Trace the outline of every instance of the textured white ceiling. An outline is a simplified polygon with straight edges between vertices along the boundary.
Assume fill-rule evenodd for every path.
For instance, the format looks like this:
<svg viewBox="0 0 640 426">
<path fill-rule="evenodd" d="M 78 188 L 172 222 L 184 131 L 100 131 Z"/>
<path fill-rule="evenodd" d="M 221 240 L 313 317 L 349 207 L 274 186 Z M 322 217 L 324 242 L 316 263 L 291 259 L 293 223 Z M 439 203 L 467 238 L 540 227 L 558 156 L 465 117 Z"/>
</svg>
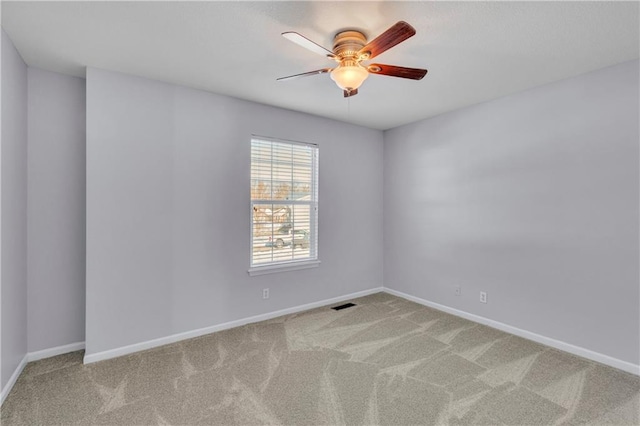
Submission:
<svg viewBox="0 0 640 426">
<path fill-rule="evenodd" d="M 221 2 L 12 2 L 2 1 L 2 24 L 28 65 L 83 77 L 87 65 L 156 79 L 380 129 L 390 128 L 557 80 L 639 57 L 639 4 L 634 2 Z M 400 19 L 416 27 L 417 35 L 375 58 L 375 62 L 429 69 L 429 73 L 421 82 L 373 75 L 362 86 L 357 96 L 345 99 L 327 74 L 276 83 L 277 77 L 333 66 L 331 62 L 281 37 L 283 31 L 296 31 L 330 49 L 335 32 L 349 28 L 360 29 L 372 39 Z"/>
</svg>

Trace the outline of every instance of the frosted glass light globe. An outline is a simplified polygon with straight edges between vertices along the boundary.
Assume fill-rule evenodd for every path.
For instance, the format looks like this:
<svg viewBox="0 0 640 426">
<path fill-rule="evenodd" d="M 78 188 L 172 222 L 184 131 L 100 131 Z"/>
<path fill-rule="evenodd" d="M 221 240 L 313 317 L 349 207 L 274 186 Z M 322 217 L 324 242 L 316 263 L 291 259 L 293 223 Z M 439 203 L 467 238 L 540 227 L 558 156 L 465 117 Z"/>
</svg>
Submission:
<svg viewBox="0 0 640 426">
<path fill-rule="evenodd" d="M 367 79 L 369 74 L 367 70 L 359 64 L 347 65 L 342 65 L 342 64 L 333 70 L 330 75 L 332 80 L 337 84 L 337 86 L 344 90 L 353 90 L 359 88 L 362 83 Z"/>
</svg>

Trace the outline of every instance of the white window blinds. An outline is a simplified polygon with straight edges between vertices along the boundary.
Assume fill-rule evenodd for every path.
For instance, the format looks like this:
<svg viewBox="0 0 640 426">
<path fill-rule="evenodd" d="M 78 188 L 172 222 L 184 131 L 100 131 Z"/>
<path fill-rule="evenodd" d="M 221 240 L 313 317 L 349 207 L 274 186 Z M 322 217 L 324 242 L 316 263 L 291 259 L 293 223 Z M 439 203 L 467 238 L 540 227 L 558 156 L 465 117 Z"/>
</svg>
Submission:
<svg viewBox="0 0 640 426">
<path fill-rule="evenodd" d="M 251 266 L 254 267 L 313 260 L 317 260 L 318 172 L 318 149 L 316 145 L 257 137 L 253 137 L 251 143 L 251 206 L 252 212 L 251 235 Z"/>
</svg>

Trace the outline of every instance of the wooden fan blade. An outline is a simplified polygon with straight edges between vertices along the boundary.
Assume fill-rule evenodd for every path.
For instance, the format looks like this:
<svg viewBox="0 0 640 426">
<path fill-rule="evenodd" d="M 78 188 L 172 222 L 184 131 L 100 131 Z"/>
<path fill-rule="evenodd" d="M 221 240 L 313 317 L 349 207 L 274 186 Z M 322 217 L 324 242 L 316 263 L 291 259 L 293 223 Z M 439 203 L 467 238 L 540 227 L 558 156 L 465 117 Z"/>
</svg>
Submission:
<svg viewBox="0 0 640 426">
<path fill-rule="evenodd" d="M 289 40 L 311 51 L 324 56 L 328 57 L 333 58 L 334 56 L 333 52 L 321 46 L 296 32 L 285 32 L 281 35 Z"/>
<path fill-rule="evenodd" d="M 404 21 L 400 21 L 363 47 L 359 52 L 360 55 L 369 55 L 363 59 L 371 59 L 375 57 L 394 46 L 411 37 L 416 33 L 415 29 L 410 25 Z"/>
<path fill-rule="evenodd" d="M 343 94 L 345 98 L 357 95 L 358 93 L 358 89 L 353 89 L 351 90 L 343 90 Z"/>
<path fill-rule="evenodd" d="M 288 76 L 279 78 L 278 77 L 277 81 L 282 81 L 292 79 L 320 74 L 327 73 L 333 70 L 330 68 L 324 68 L 326 69 L 321 69 L 303 73 Z"/>
<path fill-rule="evenodd" d="M 426 75 L 428 71 L 426 69 L 422 69 L 403 67 L 391 65 L 379 64 L 372 64 L 368 66 L 369 73 L 391 76 L 410 79 L 416 80 L 420 80 Z"/>
</svg>

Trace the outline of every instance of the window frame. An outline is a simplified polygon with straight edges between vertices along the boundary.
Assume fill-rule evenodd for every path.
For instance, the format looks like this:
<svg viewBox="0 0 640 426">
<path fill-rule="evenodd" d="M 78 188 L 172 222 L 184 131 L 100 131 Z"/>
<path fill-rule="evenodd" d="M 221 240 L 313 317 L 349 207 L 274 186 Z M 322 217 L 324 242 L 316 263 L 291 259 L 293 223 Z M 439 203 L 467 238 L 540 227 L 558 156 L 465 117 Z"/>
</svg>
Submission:
<svg viewBox="0 0 640 426">
<path fill-rule="evenodd" d="M 319 204 L 318 196 L 319 178 L 319 145 L 315 143 L 302 142 L 252 134 L 250 140 L 250 156 L 249 171 L 250 191 L 252 182 L 252 158 L 254 141 L 258 141 L 303 146 L 312 148 L 311 177 L 311 201 L 289 200 L 276 200 L 272 198 L 264 200 L 253 200 L 249 193 L 250 215 L 249 232 L 250 236 L 249 265 L 248 273 L 252 276 L 318 267 L 321 263 L 319 259 L 318 228 Z M 273 205 L 275 204 L 297 206 L 295 205 L 309 206 L 310 233 L 309 238 L 309 257 L 298 260 L 293 259 L 287 260 L 272 261 L 267 263 L 254 264 L 254 245 L 254 216 L 253 211 L 255 205 Z"/>
</svg>

